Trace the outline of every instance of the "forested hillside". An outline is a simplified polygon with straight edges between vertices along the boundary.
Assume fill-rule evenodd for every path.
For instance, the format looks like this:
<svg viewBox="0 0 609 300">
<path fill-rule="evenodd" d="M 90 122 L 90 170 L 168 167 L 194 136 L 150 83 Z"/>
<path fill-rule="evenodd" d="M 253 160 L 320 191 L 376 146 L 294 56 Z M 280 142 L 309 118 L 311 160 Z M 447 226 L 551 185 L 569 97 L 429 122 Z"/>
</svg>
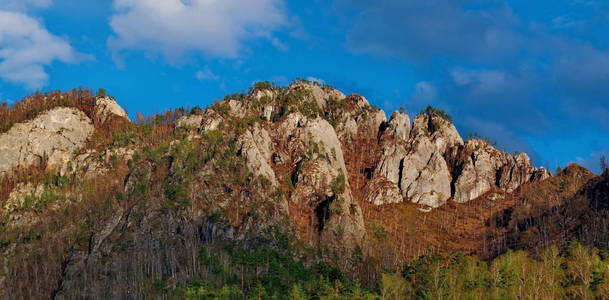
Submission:
<svg viewBox="0 0 609 300">
<path fill-rule="evenodd" d="M 151 116 L 138 115 L 133 122 L 114 99 L 101 90 L 96 95 L 87 89 L 35 94 L 12 105 L 0 104 L 0 296 L 7 299 L 153 299 L 415 299 L 604 299 L 609 292 L 609 171 L 599 176 L 575 164 L 553 173 L 533 165 L 526 154 L 501 152 L 490 140 L 477 136 L 464 140 L 444 111 L 430 106 L 414 116 L 400 110 L 388 116 L 361 95 L 345 95 L 332 87 L 298 79 L 286 88 L 261 81 L 244 93 L 230 95 L 208 107 L 180 108 Z"/>
</svg>

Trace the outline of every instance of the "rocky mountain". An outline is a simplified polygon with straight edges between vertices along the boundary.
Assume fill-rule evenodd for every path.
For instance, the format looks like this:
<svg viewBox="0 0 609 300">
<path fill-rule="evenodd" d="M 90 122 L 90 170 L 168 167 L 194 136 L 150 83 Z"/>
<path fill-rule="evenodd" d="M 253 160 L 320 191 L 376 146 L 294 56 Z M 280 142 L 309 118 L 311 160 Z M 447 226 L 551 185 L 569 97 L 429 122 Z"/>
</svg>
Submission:
<svg viewBox="0 0 609 300">
<path fill-rule="evenodd" d="M 441 251 L 461 251 L 489 259 L 509 248 L 532 248 L 556 239 L 564 241 L 587 230 L 583 217 L 605 209 L 607 179 L 573 167 L 556 176 L 532 165 L 528 155 L 503 153 L 483 139 L 463 139 L 444 111 L 430 107 L 416 116 L 396 111 L 389 116 L 360 95 L 345 95 L 336 89 L 301 80 L 285 88 L 259 84 L 246 94 L 233 94 L 205 109 L 179 109 L 132 122 L 113 98 L 93 96 L 85 92 L 55 93 L 25 99 L 13 107 L 0 110 L 5 121 L 0 132 L 0 198 L 2 266 L 0 285 L 4 297 L 73 299 L 78 297 L 145 298 L 152 279 L 161 278 L 170 286 L 201 275 L 199 250 L 206 245 L 223 241 L 249 248 L 267 245 L 278 247 L 284 236 L 306 264 L 323 261 L 355 274 L 373 274 L 382 268 L 394 268 L 432 248 Z M 597 200 L 575 212 L 567 208 L 574 199 Z M 557 229 L 543 227 L 567 216 L 575 221 Z M 554 198 L 539 199 L 535 192 L 548 188 Z M 552 232 L 552 239 L 542 234 Z"/>
</svg>

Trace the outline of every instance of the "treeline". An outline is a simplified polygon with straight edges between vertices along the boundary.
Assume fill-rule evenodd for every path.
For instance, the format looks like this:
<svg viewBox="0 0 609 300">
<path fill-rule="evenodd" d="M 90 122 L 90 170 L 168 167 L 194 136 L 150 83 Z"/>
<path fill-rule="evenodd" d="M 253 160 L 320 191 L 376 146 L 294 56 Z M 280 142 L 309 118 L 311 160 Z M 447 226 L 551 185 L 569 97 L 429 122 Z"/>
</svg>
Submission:
<svg viewBox="0 0 609 300">
<path fill-rule="evenodd" d="M 163 280 L 156 281 L 156 296 L 179 299 L 605 299 L 609 298 L 609 252 L 587 247 L 572 241 L 562 253 L 557 247 L 549 247 L 538 257 L 532 257 L 525 251 L 510 251 L 489 262 L 482 261 L 475 257 L 456 254 L 448 258 L 428 253 L 406 264 L 401 271 L 383 273 L 379 282 L 372 286 L 364 287 L 336 268 L 320 263 L 306 266 L 294 258 L 292 254 L 268 248 L 261 248 L 251 250 L 228 248 L 221 251 L 202 248 L 199 254 L 202 262 L 209 271 L 207 278 L 196 278 L 188 283 L 165 289 Z"/>
<path fill-rule="evenodd" d="M 15 103 L 11 106 L 5 102 L 0 102 L 0 133 L 8 131 L 14 124 L 34 118 L 39 114 L 45 111 L 58 107 L 75 107 L 83 111 L 88 116 L 93 119 L 96 97 L 90 89 L 79 88 L 63 92 L 58 90 L 46 93 L 37 92 Z M 100 89 L 98 95 L 106 95 L 105 90 Z"/>
</svg>

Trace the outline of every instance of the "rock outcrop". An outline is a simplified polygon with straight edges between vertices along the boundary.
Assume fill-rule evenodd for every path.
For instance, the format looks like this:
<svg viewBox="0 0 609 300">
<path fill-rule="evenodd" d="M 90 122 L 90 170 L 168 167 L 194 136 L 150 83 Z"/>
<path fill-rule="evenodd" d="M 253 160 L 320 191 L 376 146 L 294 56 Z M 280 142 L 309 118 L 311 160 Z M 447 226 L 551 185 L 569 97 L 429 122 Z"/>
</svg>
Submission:
<svg viewBox="0 0 609 300">
<path fill-rule="evenodd" d="M 311 101 L 316 103 L 319 108 L 325 109 L 327 104 L 328 100 L 333 99 L 344 99 L 345 95 L 341 92 L 335 89 L 323 88 L 319 86 L 314 84 L 304 83 L 297 83 L 290 86 L 287 93 L 296 93 L 300 92 L 303 93 L 304 101 Z"/>
<path fill-rule="evenodd" d="M 203 120 L 203 116 L 201 115 L 194 114 L 192 115 L 184 116 L 177 120 L 176 123 L 176 127 L 190 130 L 195 129 L 199 129 Z"/>
<path fill-rule="evenodd" d="M 272 157 L 272 150 L 274 149 L 274 145 L 267 131 L 258 125 L 251 129 L 253 130 L 247 130 L 238 141 L 241 153 L 246 157 L 248 168 L 255 174 L 263 177 L 269 180 L 273 186 L 277 187 L 278 183 L 274 171 L 270 165 Z"/>
<path fill-rule="evenodd" d="M 404 113 L 400 112 L 393 112 L 390 118 L 389 124 L 389 128 L 390 134 L 401 140 L 408 140 L 410 133 L 410 119 L 408 115 Z"/>
<path fill-rule="evenodd" d="M 60 166 L 68 162 L 77 150 L 83 147 L 87 139 L 93 132 L 94 128 L 90 119 L 81 111 L 77 109 L 60 107 L 46 112 L 32 120 L 14 125 L 8 132 L 0 135 L 0 176 L 18 167 L 25 168 L 38 164 L 44 164 L 50 168 Z"/>
<path fill-rule="evenodd" d="M 128 116 L 124 109 L 116 103 L 114 99 L 106 97 L 96 99 L 96 103 L 95 114 L 94 118 L 100 123 L 104 123 L 112 117 L 117 117 L 124 118 L 129 120 Z"/>
<path fill-rule="evenodd" d="M 462 145 L 463 141 L 453 125 L 449 122 L 436 115 L 421 115 L 416 117 L 411 131 L 408 121 L 408 116 L 402 113 L 394 113 L 386 130 L 383 146 L 384 152 L 376 169 L 375 176 L 390 181 L 398 187 L 404 197 L 415 203 L 431 207 L 437 207 L 445 203 L 451 196 L 451 186 L 452 178 L 449 167 L 444 157 L 448 149 Z"/>
</svg>

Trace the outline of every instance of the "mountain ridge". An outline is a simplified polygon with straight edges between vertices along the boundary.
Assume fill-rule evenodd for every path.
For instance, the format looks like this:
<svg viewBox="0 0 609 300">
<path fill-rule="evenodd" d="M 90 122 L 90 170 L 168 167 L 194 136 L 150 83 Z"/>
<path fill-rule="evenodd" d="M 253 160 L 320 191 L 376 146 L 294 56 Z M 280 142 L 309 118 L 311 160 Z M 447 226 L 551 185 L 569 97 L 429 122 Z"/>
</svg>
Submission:
<svg viewBox="0 0 609 300">
<path fill-rule="evenodd" d="M 193 265 L 197 260 L 185 254 L 218 239 L 249 245 L 260 239 L 274 244 L 285 234 L 300 248 L 318 253 L 301 255 L 304 261 L 326 260 L 344 270 L 353 272 L 379 255 L 388 257 L 379 268 L 394 268 L 432 248 L 442 251 L 457 250 L 489 259 L 514 246 L 523 247 L 518 229 L 537 226 L 521 226 L 513 208 L 525 207 L 531 198 L 523 195 L 530 187 L 557 186 L 559 194 L 571 188 L 578 191 L 594 176 L 581 171 L 551 176 L 546 169 L 533 167 L 526 153 L 511 155 L 497 150 L 486 141 L 477 139 L 463 140 L 444 112 L 430 108 L 413 118 L 402 112 L 393 112 L 388 120 L 384 111 L 372 107 L 362 95 L 346 95 L 332 88 L 300 80 L 285 89 L 260 83 L 247 94 L 231 95 L 206 109 L 176 110 L 132 122 L 112 98 L 96 97 L 83 91 L 42 96 L 37 100 L 50 105 L 27 119 L 8 109 L 0 112 L 20 122 L 0 134 L 5 149 L 0 159 L 6 169 L 2 175 L 3 252 L 9 274 L 17 275 L 24 265 L 15 264 L 38 250 L 31 243 L 48 242 L 57 248 L 46 254 L 57 270 L 35 284 L 40 293 L 71 298 L 83 287 L 92 295 L 123 278 L 131 278 L 135 289 L 144 282 L 129 270 L 119 278 L 104 274 L 121 262 L 138 268 L 155 264 L 146 274 L 187 278 L 198 271 Z M 36 148 L 29 139 L 13 138 L 23 126 L 45 132 L 45 139 L 51 146 Z M 65 123 L 58 129 L 48 125 L 46 119 L 62 119 L 56 115 L 78 115 L 82 123 Z M 28 284 L 5 275 L 0 283 L 22 292 Z M 77 142 L 52 144 L 66 132 L 80 132 Z M 557 202 L 538 206 L 542 212 L 564 204 L 566 200 L 557 198 Z M 19 159 L 22 149 L 37 149 L 29 159 Z M 571 173 L 584 174 L 576 183 L 561 184 L 563 178 L 577 178 Z M 87 287 L 81 278 L 96 278 L 100 283 Z M 55 242 L 49 226 L 60 228 Z M 154 252 L 177 257 L 173 260 L 157 257 Z M 587 225 L 576 222 L 568 228 L 582 228 Z"/>
</svg>

